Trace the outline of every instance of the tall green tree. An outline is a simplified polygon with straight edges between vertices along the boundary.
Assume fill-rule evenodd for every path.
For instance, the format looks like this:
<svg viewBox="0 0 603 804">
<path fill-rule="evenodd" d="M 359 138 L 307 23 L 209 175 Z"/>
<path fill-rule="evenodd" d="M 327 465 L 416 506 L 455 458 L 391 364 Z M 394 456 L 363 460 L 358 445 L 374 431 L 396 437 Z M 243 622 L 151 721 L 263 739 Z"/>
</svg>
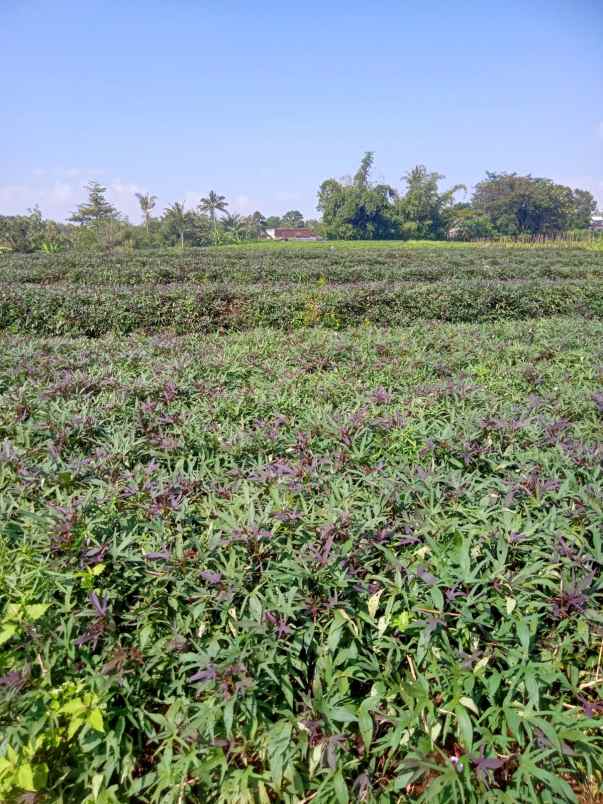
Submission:
<svg viewBox="0 0 603 804">
<path fill-rule="evenodd" d="M 202 212 L 208 214 L 214 228 L 216 227 L 217 219 L 217 212 L 226 213 L 228 205 L 225 197 L 212 190 L 208 194 L 208 196 L 201 199 L 198 209 Z"/>
<path fill-rule="evenodd" d="M 270 229 L 277 228 L 282 225 L 282 220 L 280 216 L 273 215 L 266 218 L 265 223 L 265 228 Z"/>
<path fill-rule="evenodd" d="M 508 235 L 557 233 L 569 228 L 576 213 L 576 200 L 573 191 L 568 187 L 557 184 L 547 178 L 538 178 L 527 175 L 523 176 L 516 173 L 501 173 L 487 172 L 486 178 L 476 185 L 472 201 L 474 208 L 488 217 L 497 231 L 501 234 Z"/>
<path fill-rule="evenodd" d="M 395 190 L 387 184 L 374 184 L 369 180 L 374 157 L 372 152 L 366 152 L 352 181 L 341 181 L 331 178 L 321 184 L 318 195 L 318 208 L 323 214 L 323 229 L 329 239 L 391 239 L 399 236 L 399 225 L 392 202 L 396 196 Z"/>
<path fill-rule="evenodd" d="M 44 221 L 41 212 L 37 206 L 26 215 L 0 216 L 0 249 L 5 248 L 12 251 L 28 253 L 40 250 L 47 236 L 50 222 Z"/>
<path fill-rule="evenodd" d="M 302 213 L 298 210 L 290 210 L 284 214 L 281 219 L 281 225 L 287 227 L 300 228 L 304 226 L 304 217 Z"/>
<path fill-rule="evenodd" d="M 185 237 L 192 227 L 191 215 L 185 210 L 184 203 L 179 202 L 175 202 L 166 208 L 162 217 L 161 225 L 165 236 L 172 244 L 176 240 L 180 242 L 180 247 L 184 250 Z"/>
<path fill-rule="evenodd" d="M 148 235 L 149 231 L 151 218 L 151 211 L 156 207 L 157 196 L 146 193 L 145 194 L 135 193 L 139 203 L 146 229 Z"/>
<path fill-rule="evenodd" d="M 399 199 L 397 203 L 397 209 L 404 228 L 408 234 L 413 234 L 419 238 L 436 239 L 446 235 L 449 218 L 447 212 L 453 207 L 455 194 L 466 189 L 465 185 L 458 184 L 443 192 L 439 191 L 439 183 L 445 178 L 442 174 L 430 171 L 423 165 L 417 165 L 403 176 L 403 180 L 406 186 L 405 192 Z"/>
<path fill-rule="evenodd" d="M 245 225 L 249 239 L 259 239 L 265 235 L 265 231 L 267 227 L 267 220 L 261 212 L 256 210 L 256 211 L 247 217 L 245 221 Z"/>
<path fill-rule="evenodd" d="M 589 191 L 578 189 L 574 189 L 573 193 L 574 203 L 574 209 L 571 221 L 571 227 L 578 229 L 586 229 L 590 227 L 593 214 L 595 214 L 597 209 L 597 203 L 595 198 Z"/>
<path fill-rule="evenodd" d="M 116 208 L 107 200 L 106 196 L 107 188 L 98 182 L 93 180 L 88 183 L 85 188 L 88 193 L 88 197 L 87 201 L 79 205 L 69 218 L 71 222 L 82 225 L 97 224 L 104 221 L 115 220 L 119 219 L 119 214 Z"/>
<path fill-rule="evenodd" d="M 244 224 L 240 215 L 227 213 L 226 214 L 223 219 L 222 224 L 223 229 L 230 239 L 236 242 L 240 241 L 244 234 Z"/>
</svg>

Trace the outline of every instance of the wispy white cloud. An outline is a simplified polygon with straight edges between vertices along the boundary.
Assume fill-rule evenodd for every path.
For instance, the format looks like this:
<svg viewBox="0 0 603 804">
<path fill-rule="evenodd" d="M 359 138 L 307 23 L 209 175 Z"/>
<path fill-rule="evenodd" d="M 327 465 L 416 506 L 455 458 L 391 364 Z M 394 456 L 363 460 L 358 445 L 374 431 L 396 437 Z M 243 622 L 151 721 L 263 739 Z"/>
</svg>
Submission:
<svg viewBox="0 0 603 804">
<path fill-rule="evenodd" d="M 603 140 L 603 120 L 602 120 L 600 121 L 599 121 L 596 127 L 596 131 L 600 139 Z"/>
</svg>

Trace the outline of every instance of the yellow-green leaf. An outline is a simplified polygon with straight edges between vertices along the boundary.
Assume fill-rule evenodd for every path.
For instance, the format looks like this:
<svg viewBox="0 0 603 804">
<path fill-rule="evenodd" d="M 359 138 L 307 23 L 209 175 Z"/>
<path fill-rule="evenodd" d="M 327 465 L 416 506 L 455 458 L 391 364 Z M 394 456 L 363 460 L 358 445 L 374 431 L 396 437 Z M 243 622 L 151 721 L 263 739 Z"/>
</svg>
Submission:
<svg viewBox="0 0 603 804">
<path fill-rule="evenodd" d="M 458 700 L 463 706 L 469 709 L 479 716 L 479 711 L 473 699 L 467 696 L 463 696 Z"/>
<path fill-rule="evenodd" d="M 100 732 L 104 732 L 104 728 L 102 712 L 99 708 L 94 708 L 89 714 L 87 720 L 88 725 L 95 730 Z"/>
<path fill-rule="evenodd" d="M 30 764 L 24 761 L 18 768 L 16 777 L 17 785 L 21 788 L 28 791 L 35 792 L 36 788 L 35 787 L 33 775 L 33 770 Z"/>
<path fill-rule="evenodd" d="M 68 739 L 72 738 L 83 724 L 84 722 L 83 718 L 79 717 L 75 717 L 70 720 L 68 730 Z"/>
<path fill-rule="evenodd" d="M 505 601 L 506 603 L 506 609 L 507 615 L 511 615 L 514 610 L 516 607 L 517 603 L 516 599 L 511 597 L 507 597 Z"/>
<path fill-rule="evenodd" d="M 75 698 L 62 706 L 60 711 L 65 714 L 73 714 L 81 712 L 85 707 L 85 706 L 81 698 Z"/>
<path fill-rule="evenodd" d="M 26 605 L 26 611 L 27 615 L 30 620 L 35 621 L 41 618 L 47 610 L 49 608 L 49 604 L 35 604 L 31 605 Z"/>
<path fill-rule="evenodd" d="M 0 631 L 0 645 L 7 641 L 15 634 L 17 630 L 17 626 L 11 623 L 9 623 L 4 625 Z"/>
<path fill-rule="evenodd" d="M 380 589 L 369 598 L 368 603 L 368 612 L 370 617 L 374 618 L 378 608 L 380 599 L 384 589 Z"/>
</svg>

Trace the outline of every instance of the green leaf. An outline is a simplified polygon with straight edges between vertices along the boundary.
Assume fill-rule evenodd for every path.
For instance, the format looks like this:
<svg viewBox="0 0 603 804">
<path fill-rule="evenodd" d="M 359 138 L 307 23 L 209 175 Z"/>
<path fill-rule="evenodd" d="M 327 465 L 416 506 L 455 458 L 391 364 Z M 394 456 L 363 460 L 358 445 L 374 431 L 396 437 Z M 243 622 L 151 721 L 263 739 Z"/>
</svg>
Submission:
<svg viewBox="0 0 603 804">
<path fill-rule="evenodd" d="M 80 717 L 73 717 L 69 723 L 67 736 L 69 740 L 72 738 L 84 723 L 84 719 Z"/>
<path fill-rule="evenodd" d="M 471 720 L 465 708 L 461 705 L 457 705 L 454 710 L 457 718 L 459 733 L 463 746 L 466 751 L 471 751 L 473 744 L 473 729 Z"/>
<path fill-rule="evenodd" d="M 369 615 L 373 620 L 379 606 L 379 602 L 384 590 L 380 589 L 369 598 L 367 606 Z"/>
<path fill-rule="evenodd" d="M 464 707 L 469 709 L 474 712 L 479 717 L 479 711 L 473 699 L 467 696 L 463 696 L 459 699 L 459 703 L 463 705 Z"/>
<path fill-rule="evenodd" d="M 93 776 L 91 784 L 91 788 L 94 801 L 98 800 L 98 796 L 102 786 L 104 778 L 103 774 L 98 773 Z"/>
<path fill-rule="evenodd" d="M 530 633 L 528 625 L 525 620 L 522 620 L 516 625 L 518 637 L 520 641 L 522 647 L 525 653 L 528 653 L 529 649 L 530 641 Z"/>
<path fill-rule="evenodd" d="M 49 607 L 49 604 L 36 604 L 32 605 L 26 605 L 26 612 L 29 619 L 33 621 L 36 621 L 42 617 L 45 613 Z"/>
<path fill-rule="evenodd" d="M 17 631 L 17 625 L 9 623 L 4 625 L 0 631 L 0 645 L 6 642 L 14 636 Z"/>
<path fill-rule="evenodd" d="M 292 730 L 291 725 L 288 721 L 282 721 L 274 726 L 269 733 L 267 750 L 269 764 L 274 786 L 277 791 L 280 791 L 282 782 L 283 768 L 286 752 L 290 742 Z"/>
<path fill-rule="evenodd" d="M 230 698 L 226 703 L 224 707 L 224 711 L 223 716 L 226 735 L 230 740 L 232 734 L 232 729 L 234 713 L 234 699 Z"/>
<path fill-rule="evenodd" d="M 435 607 L 435 608 L 442 612 L 444 608 L 444 599 L 441 590 L 437 587 L 431 587 L 431 597 Z"/>
<path fill-rule="evenodd" d="M 60 711 L 65 714 L 74 714 L 82 712 L 86 708 L 84 703 L 81 698 L 75 698 L 66 703 L 62 706 Z"/>
<path fill-rule="evenodd" d="M 348 804 L 349 798 L 348 789 L 340 769 L 333 775 L 333 787 L 338 804 Z"/>
<path fill-rule="evenodd" d="M 87 718 L 87 722 L 90 727 L 99 732 L 104 733 L 104 728 L 102 712 L 99 708 L 94 708 L 89 714 Z"/>
<path fill-rule="evenodd" d="M 337 722 L 349 723 L 357 721 L 357 716 L 349 708 L 341 707 L 330 707 L 327 711 L 329 718 Z"/>
<path fill-rule="evenodd" d="M 368 753 L 373 736 L 373 720 L 365 705 L 364 704 L 359 707 L 358 714 L 358 718 L 359 730 L 366 750 Z"/>
<path fill-rule="evenodd" d="M 17 785 L 21 788 L 28 791 L 35 792 L 36 790 L 32 766 L 27 761 L 19 764 L 16 776 Z"/>
</svg>

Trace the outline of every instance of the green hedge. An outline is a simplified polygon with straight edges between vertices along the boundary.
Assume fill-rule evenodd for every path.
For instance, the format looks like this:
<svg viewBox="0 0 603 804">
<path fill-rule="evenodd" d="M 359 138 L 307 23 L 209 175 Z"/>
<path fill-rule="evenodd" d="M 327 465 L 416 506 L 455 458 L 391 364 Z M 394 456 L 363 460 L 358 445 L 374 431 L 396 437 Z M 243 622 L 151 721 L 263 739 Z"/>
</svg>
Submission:
<svg viewBox="0 0 603 804">
<path fill-rule="evenodd" d="M 90 285 L 122 284 L 133 285 L 191 281 L 199 283 L 225 281 L 245 284 L 281 282 L 303 284 L 325 280 L 331 283 L 342 283 L 379 280 L 432 282 L 452 278 L 456 280 L 510 280 L 536 278 L 549 279 L 577 279 L 603 278 L 603 252 L 566 249 L 509 249 L 490 247 L 398 249 L 391 248 L 351 249 L 339 246 L 332 250 L 326 245 L 320 248 L 258 249 L 202 249 L 171 252 L 154 251 L 112 256 L 78 253 L 15 255 L 0 256 L 0 282 L 24 282 L 40 284 L 68 283 Z"/>
<path fill-rule="evenodd" d="M 454 322 L 473 322 L 576 314 L 593 318 L 603 318 L 603 282 L 592 280 L 565 282 L 498 282 L 380 283 L 288 289 L 248 285 L 228 286 L 215 284 L 123 287 L 41 286 L 18 284 L 0 286 L 0 329 L 16 332 L 48 335 L 65 334 L 96 336 L 110 332 L 125 333 L 137 330 L 154 331 L 169 328 L 181 333 L 244 329 L 265 325 L 284 329 L 317 325 L 338 328 L 367 321 L 383 325 L 405 324 L 426 319 Z"/>
</svg>

